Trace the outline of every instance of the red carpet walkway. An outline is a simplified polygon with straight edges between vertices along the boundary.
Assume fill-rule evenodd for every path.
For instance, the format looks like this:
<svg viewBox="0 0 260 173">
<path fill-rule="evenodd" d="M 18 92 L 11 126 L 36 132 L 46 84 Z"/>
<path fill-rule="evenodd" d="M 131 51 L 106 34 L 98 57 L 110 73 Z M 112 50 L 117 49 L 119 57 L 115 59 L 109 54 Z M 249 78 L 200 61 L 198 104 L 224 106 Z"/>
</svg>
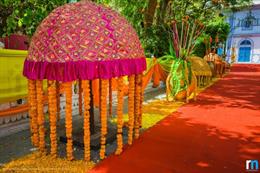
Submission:
<svg viewBox="0 0 260 173">
<path fill-rule="evenodd" d="M 126 149 L 122 155 L 118 156 L 112 156 L 102 162 L 91 171 L 97 173 L 194 173 L 245 173 L 245 160 L 260 160 L 260 65 L 235 65 L 230 74 L 199 95 L 197 102 L 186 105 L 180 108 L 177 113 L 172 114 L 155 126 L 143 134 L 140 139 L 134 142 L 134 145 Z"/>
</svg>

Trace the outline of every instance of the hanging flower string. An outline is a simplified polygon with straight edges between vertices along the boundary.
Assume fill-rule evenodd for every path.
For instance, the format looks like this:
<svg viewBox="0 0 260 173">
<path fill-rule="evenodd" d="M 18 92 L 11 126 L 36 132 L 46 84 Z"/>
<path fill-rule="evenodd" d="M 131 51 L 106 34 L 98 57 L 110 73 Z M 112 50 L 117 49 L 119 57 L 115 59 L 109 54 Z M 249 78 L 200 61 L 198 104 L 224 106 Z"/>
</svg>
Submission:
<svg viewBox="0 0 260 173">
<path fill-rule="evenodd" d="M 108 80 L 101 79 L 101 101 L 100 99 L 101 105 L 100 103 L 101 107 L 101 144 L 100 155 L 100 159 L 104 159 L 105 158 L 106 144 L 107 126 L 107 94 L 108 84 Z"/>
<path fill-rule="evenodd" d="M 128 77 L 129 81 L 129 86 L 128 103 L 128 114 L 129 118 L 128 127 L 129 125 L 128 132 L 128 144 L 131 145 L 132 145 L 133 137 L 134 121 L 134 106 L 135 106 L 134 102 L 135 98 L 134 99 L 135 93 L 135 75 L 132 75 Z"/>
<path fill-rule="evenodd" d="M 56 85 L 55 81 L 48 81 L 48 101 L 49 111 L 50 129 L 50 133 L 51 151 L 51 155 L 56 158 L 57 156 L 57 136 L 56 132 L 57 124 L 57 98 L 56 89 Z"/>
<path fill-rule="evenodd" d="M 141 80 L 142 76 L 139 74 L 137 75 L 135 75 L 135 104 L 134 108 L 135 108 L 134 112 L 135 116 L 134 121 L 134 127 L 135 125 L 134 130 L 135 134 L 134 135 L 135 139 L 138 139 L 139 137 L 139 127 L 140 129 L 139 120 L 140 112 L 141 96 Z"/>
<path fill-rule="evenodd" d="M 28 97 L 28 105 L 29 107 L 28 112 L 30 121 L 29 128 L 30 126 L 31 137 L 31 141 L 32 145 L 36 146 L 35 145 L 34 138 L 35 131 L 33 127 L 33 121 L 32 123 L 33 119 L 32 107 L 31 104 L 33 99 L 31 98 L 32 96 L 31 92 L 34 92 L 32 91 L 33 89 L 34 88 L 30 88 L 30 80 L 28 80 L 28 94 L 29 92 Z M 36 99 L 35 100 L 36 102 Z"/>
<path fill-rule="evenodd" d="M 36 147 L 38 147 L 39 141 L 38 127 L 37 116 L 37 107 L 36 90 L 36 81 L 34 80 L 28 80 L 28 89 L 29 95 L 28 93 L 29 110 L 30 122 L 30 126 L 32 134 L 31 138 L 32 144 Z"/>
<path fill-rule="evenodd" d="M 142 110 L 143 106 L 142 106 L 144 98 L 144 87 L 143 76 L 141 73 L 141 85 L 140 83 L 141 87 L 141 92 L 140 96 L 141 94 L 140 101 L 140 110 L 138 118 L 139 127 L 141 128 L 142 126 Z"/>
<path fill-rule="evenodd" d="M 78 99 L 79 111 L 79 115 L 82 115 L 82 90 L 81 86 L 82 80 L 79 80 L 78 83 Z"/>
<path fill-rule="evenodd" d="M 112 79 L 110 79 L 109 82 L 109 117 L 112 117 Z"/>
<path fill-rule="evenodd" d="M 56 92 L 57 106 L 57 120 L 60 120 L 60 86 L 59 81 L 56 81 Z"/>
<path fill-rule="evenodd" d="M 38 117 L 37 122 L 38 120 L 39 136 L 39 149 L 42 154 L 45 154 L 45 134 L 44 121 L 43 102 L 43 81 L 41 80 L 37 80 L 36 83 L 37 102 L 37 111 Z"/>
<path fill-rule="evenodd" d="M 67 144 L 66 148 L 67 154 L 67 159 L 69 160 L 73 160 L 73 148 L 72 131 L 72 83 L 70 82 L 66 82 L 68 83 L 64 83 L 64 87 L 66 100 L 66 105 L 65 110 L 66 114 L 65 121 L 66 132 Z"/>
<path fill-rule="evenodd" d="M 118 100 L 117 111 L 117 146 L 116 155 L 118 155 L 122 153 L 123 147 L 123 135 L 122 137 L 123 129 L 123 102 L 124 90 L 123 77 L 119 77 L 118 80 L 118 92 L 117 96 Z"/>
<path fill-rule="evenodd" d="M 84 152 L 84 157 L 85 161 L 90 161 L 91 150 L 90 149 L 90 111 L 89 113 L 90 107 L 90 87 L 89 80 L 82 80 L 80 87 L 83 92 L 84 102 L 84 110 L 83 114 L 84 118 Z"/>
</svg>

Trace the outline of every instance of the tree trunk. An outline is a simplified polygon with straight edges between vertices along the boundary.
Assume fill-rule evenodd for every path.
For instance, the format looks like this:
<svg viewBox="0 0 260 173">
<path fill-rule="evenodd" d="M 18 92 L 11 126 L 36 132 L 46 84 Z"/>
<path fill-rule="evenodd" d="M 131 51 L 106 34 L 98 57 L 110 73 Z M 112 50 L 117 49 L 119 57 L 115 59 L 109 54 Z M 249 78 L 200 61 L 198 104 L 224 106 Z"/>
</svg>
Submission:
<svg viewBox="0 0 260 173">
<path fill-rule="evenodd" d="M 154 16 L 156 9 L 157 4 L 157 0 L 149 0 L 147 10 L 146 8 L 144 23 L 145 28 L 150 27 L 152 25 Z"/>
</svg>

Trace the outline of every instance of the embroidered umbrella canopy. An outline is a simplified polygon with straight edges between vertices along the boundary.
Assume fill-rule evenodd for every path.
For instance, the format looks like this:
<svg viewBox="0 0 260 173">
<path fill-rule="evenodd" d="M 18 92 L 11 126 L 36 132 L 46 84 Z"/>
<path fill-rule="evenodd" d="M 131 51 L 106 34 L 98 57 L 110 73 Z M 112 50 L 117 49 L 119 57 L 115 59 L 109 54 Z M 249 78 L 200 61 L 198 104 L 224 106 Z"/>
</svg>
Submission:
<svg viewBox="0 0 260 173">
<path fill-rule="evenodd" d="M 45 152 L 45 140 L 43 106 L 43 80 L 48 79 L 48 102 L 50 122 L 51 155 L 57 156 L 57 146 L 56 125 L 59 100 L 57 89 L 58 83 L 63 84 L 66 101 L 66 115 L 67 159 L 73 160 L 72 133 L 72 82 L 76 80 L 80 80 L 80 88 L 82 89 L 84 100 L 84 139 L 85 159 L 90 161 L 90 132 L 89 111 L 90 95 L 89 82 L 94 79 L 101 79 L 101 97 L 100 101 L 101 123 L 101 143 L 100 156 L 102 160 L 105 156 L 105 149 L 107 129 L 107 93 L 108 81 L 113 78 L 118 79 L 118 108 L 117 112 L 118 122 L 117 126 L 118 128 L 117 140 L 118 146 L 116 153 L 121 154 L 123 142 L 122 140 L 123 112 L 123 91 L 121 87 L 123 84 L 123 76 L 128 76 L 129 81 L 128 110 L 129 120 L 128 143 L 131 144 L 134 136 L 138 139 L 141 115 L 142 95 L 141 89 L 142 81 L 142 73 L 146 68 L 145 56 L 136 32 L 126 19 L 121 16 L 116 12 L 106 7 L 88 1 L 68 4 L 59 7 L 50 13 L 42 22 L 37 29 L 31 41 L 28 56 L 25 61 L 23 74 L 28 78 L 28 82 L 29 94 L 28 98 L 30 107 L 29 112 L 31 120 L 32 143 L 39 148 L 40 152 Z"/>
</svg>

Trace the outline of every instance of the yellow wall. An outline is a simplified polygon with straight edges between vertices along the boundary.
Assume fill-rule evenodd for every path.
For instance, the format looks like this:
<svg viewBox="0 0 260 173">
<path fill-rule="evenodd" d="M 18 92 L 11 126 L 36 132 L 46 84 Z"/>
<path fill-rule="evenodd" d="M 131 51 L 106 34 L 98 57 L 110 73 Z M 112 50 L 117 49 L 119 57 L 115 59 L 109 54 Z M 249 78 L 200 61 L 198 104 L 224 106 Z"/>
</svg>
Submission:
<svg viewBox="0 0 260 173">
<path fill-rule="evenodd" d="M 23 69 L 23 65 L 25 58 L 27 55 L 27 51 L 16 50 L 4 49 L 0 49 L 0 103 L 17 100 L 17 99 L 25 97 L 27 94 L 27 82 L 26 78 L 22 75 Z"/>
</svg>

